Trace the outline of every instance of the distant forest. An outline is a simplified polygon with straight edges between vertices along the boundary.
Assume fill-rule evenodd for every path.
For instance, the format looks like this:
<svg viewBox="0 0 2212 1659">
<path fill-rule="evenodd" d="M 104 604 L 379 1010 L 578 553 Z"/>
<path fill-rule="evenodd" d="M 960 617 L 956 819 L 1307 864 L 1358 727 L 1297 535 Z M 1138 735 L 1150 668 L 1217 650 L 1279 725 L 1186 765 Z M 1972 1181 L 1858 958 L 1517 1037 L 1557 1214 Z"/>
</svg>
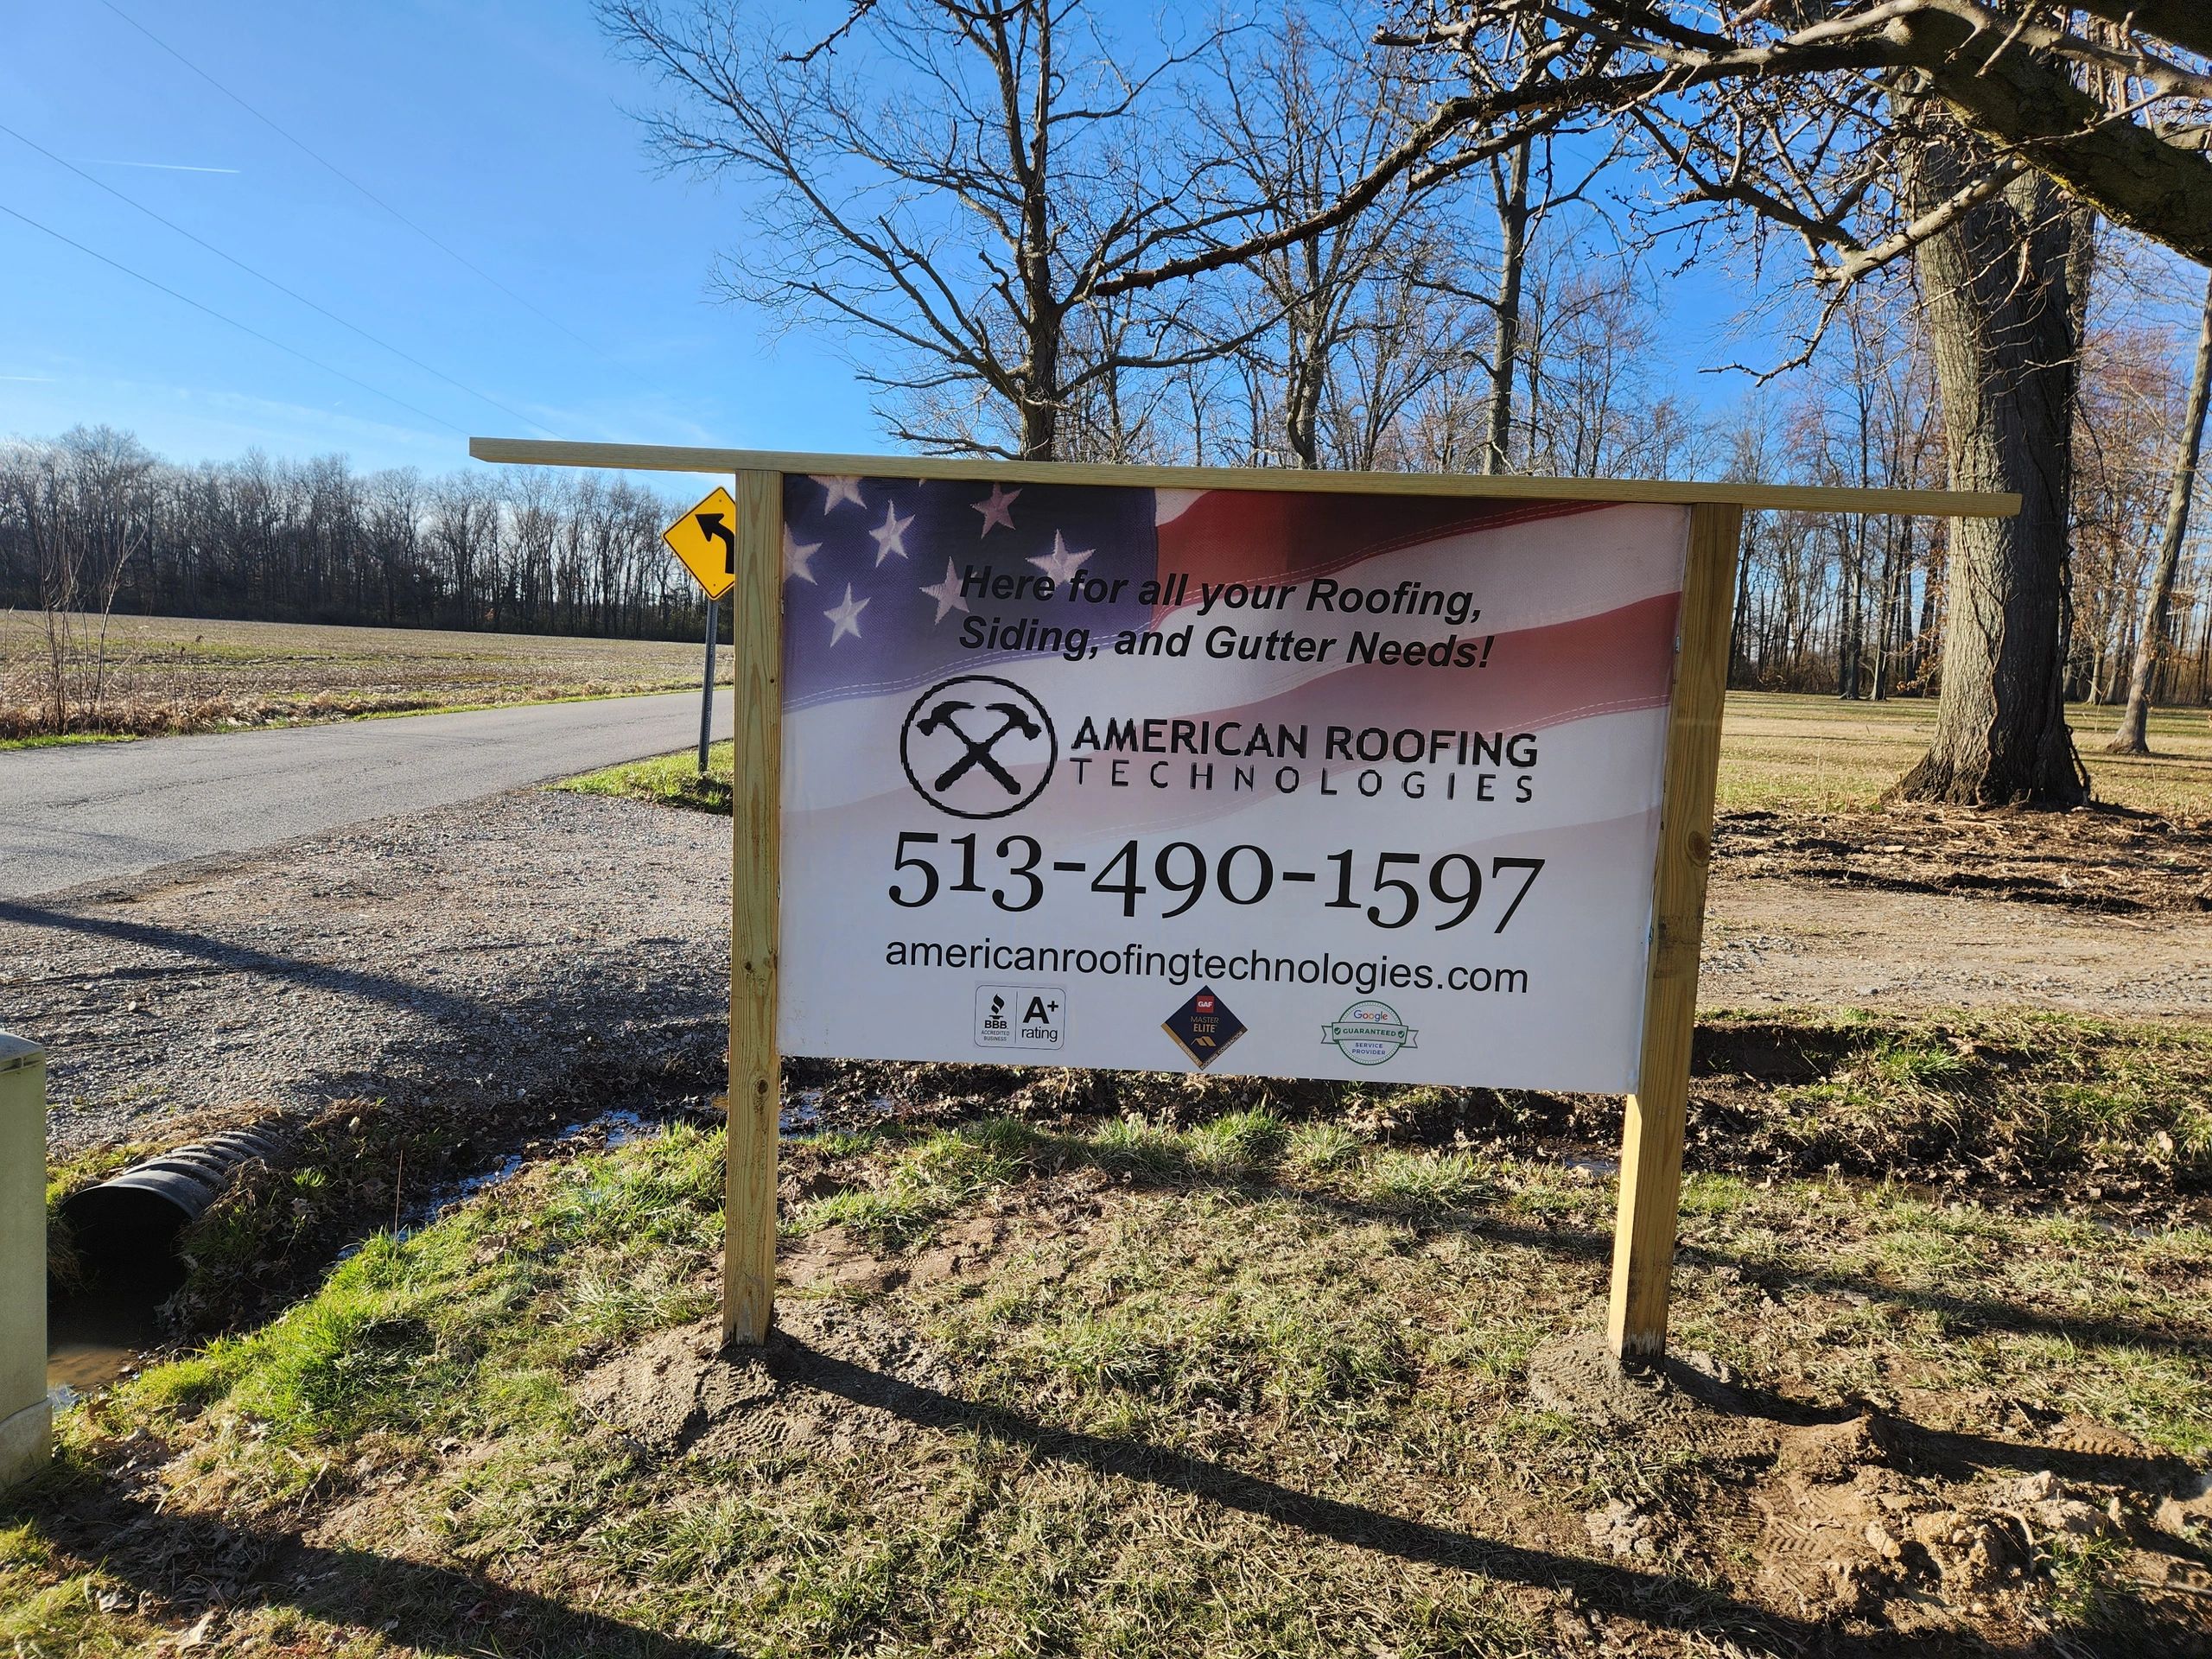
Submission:
<svg viewBox="0 0 2212 1659">
<path fill-rule="evenodd" d="M 259 454 L 185 467 L 157 458 L 131 435 L 102 427 L 0 445 L 0 607 L 85 611 L 120 613 L 646 639 L 691 639 L 704 625 L 698 591 L 658 539 L 679 505 L 617 477 L 562 470 L 498 468 L 429 478 L 410 469 L 359 473 L 340 455 L 290 461 Z M 1839 693 L 1846 696 L 1929 696 L 1936 688 L 1943 616 L 1948 522 L 1769 512 L 1747 518 L 1730 677 L 1736 688 Z M 1931 485 L 1942 481 L 1923 362 L 1901 350 L 1861 365 L 1845 395 L 1862 406 L 1840 411 L 1826 397 L 1702 425 L 1626 386 L 1607 390 L 1604 420 L 1578 423 L 1574 453 L 1531 454 L 1536 471 Z M 2096 436 L 2075 469 L 2067 695 L 2116 702 L 2125 692 L 2164 496 L 2164 443 L 2179 392 L 2154 351 L 2117 361 L 2108 336 L 2097 336 L 2101 372 L 2088 380 L 2084 416 Z M 2202 703 L 2212 696 L 2212 541 L 2202 520 L 2184 554 L 2152 696 L 2159 704 Z M 1439 457 L 1389 452 L 1353 458 L 1370 465 L 1439 465 Z M 1633 338 L 1632 316 L 1617 312 L 1611 334 Z M 1552 396 L 1572 378 L 1554 364 Z"/>
<path fill-rule="evenodd" d="M 699 592 L 658 540 L 675 505 L 634 484 L 581 473 L 505 469 L 427 477 L 411 469 L 357 472 L 342 455 L 284 461 L 253 452 L 238 460 L 181 466 L 162 460 L 127 433 L 80 427 L 57 439 L 0 443 L 0 607 L 115 611 L 118 613 L 649 639 L 687 639 L 704 626 Z"/>
</svg>

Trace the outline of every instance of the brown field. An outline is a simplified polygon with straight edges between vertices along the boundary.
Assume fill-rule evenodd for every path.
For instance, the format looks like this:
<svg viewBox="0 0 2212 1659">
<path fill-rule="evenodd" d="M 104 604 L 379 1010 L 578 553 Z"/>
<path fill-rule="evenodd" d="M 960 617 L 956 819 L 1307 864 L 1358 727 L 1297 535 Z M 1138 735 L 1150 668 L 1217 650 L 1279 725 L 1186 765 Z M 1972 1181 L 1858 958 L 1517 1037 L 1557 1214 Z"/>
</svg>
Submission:
<svg viewBox="0 0 2212 1659">
<path fill-rule="evenodd" d="M 97 619 L 75 619 L 79 649 L 71 674 L 78 711 L 69 728 L 81 734 L 146 734 L 674 689 L 697 683 L 701 648 L 693 643 L 169 618 L 117 617 L 106 625 L 105 681 L 98 711 L 89 710 L 92 656 L 82 642 L 98 635 Z M 46 663 L 45 620 L 36 613 L 0 613 L 0 741 L 55 736 L 51 713 L 41 707 Z"/>
</svg>

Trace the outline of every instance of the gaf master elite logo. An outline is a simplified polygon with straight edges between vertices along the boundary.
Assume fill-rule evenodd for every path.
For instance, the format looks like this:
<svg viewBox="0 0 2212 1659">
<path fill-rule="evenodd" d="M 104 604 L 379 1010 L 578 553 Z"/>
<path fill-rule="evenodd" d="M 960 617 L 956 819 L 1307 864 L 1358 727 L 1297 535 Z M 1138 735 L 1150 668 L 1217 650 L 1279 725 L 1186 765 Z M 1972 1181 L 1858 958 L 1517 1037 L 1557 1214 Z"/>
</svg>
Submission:
<svg viewBox="0 0 2212 1659">
<path fill-rule="evenodd" d="M 1209 987 L 1203 986 L 1164 1022 L 1162 1028 L 1200 1070 L 1206 1068 L 1248 1029 Z"/>
<path fill-rule="evenodd" d="M 1322 1042 L 1337 1046 L 1346 1058 L 1361 1065 L 1382 1065 L 1402 1050 L 1417 1047 L 1417 1032 L 1406 1025 L 1389 1005 L 1376 1000 L 1363 1000 L 1346 1008 L 1337 1020 L 1322 1027 Z"/>
</svg>

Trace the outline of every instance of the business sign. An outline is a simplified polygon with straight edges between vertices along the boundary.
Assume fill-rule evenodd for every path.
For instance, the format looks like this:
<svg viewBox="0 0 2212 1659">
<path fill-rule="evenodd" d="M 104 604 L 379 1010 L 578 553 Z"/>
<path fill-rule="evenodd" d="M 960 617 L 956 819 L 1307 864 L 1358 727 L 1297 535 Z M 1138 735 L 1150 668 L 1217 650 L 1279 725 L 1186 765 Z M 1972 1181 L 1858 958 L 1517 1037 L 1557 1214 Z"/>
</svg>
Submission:
<svg viewBox="0 0 2212 1659">
<path fill-rule="evenodd" d="M 1691 513 L 1676 505 L 792 475 L 784 480 L 780 1047 L 791 1054 L 1249 1073 L 1622 1092 L 1636 1087 L 1665 742 Z"/>
</svg>

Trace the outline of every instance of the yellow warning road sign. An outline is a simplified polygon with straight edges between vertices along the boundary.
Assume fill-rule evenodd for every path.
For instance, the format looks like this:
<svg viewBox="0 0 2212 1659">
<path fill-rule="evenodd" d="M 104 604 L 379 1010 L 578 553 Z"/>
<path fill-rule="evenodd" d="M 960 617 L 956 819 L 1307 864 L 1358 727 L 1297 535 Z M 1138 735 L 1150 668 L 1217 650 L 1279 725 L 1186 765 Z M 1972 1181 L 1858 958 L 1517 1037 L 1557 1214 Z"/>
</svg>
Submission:
<svg viewBox="0 0 2212 1659">
<path fill-rule="evenodd" d="M 728 491 L 719 487 L 663 531 L 664 541 L 702 587 L 709 600 L 719 600 L 734 585 L 734 524 L 737 506 Z"/>
</svg>

